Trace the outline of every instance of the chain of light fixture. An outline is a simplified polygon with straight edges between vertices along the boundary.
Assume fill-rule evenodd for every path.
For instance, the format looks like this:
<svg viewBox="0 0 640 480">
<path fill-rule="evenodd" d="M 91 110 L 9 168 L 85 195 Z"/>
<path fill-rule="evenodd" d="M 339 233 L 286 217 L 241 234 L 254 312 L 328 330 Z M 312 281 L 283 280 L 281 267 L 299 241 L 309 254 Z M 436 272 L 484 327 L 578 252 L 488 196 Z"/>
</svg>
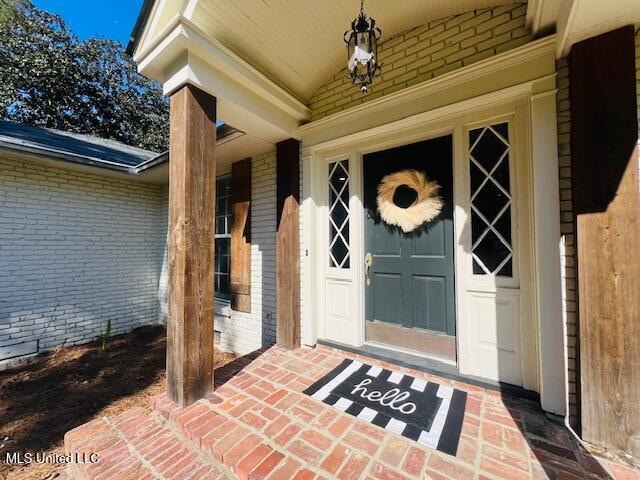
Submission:
<svg viewBox="0 0 640 480">
<path fill-rule="evenodd" d="M 351 29 L 345 32 L 344 36 L 344 40 L 347 45 L 347 77 L 349 77 L 354 85 L 359 85 L 362 93 L 367 93 L 369 85 L 373 82 L 373 78 L 381 71 L 381 66 L 377 61 L 377 51 L 378 41 L 381 36 L 381 30 L 375 26 L 375 20 L 367 16 L 364 11 L 364 0 L 361 0 L 361 6 L 359 15 L 351 22 Z"/>
</svg>

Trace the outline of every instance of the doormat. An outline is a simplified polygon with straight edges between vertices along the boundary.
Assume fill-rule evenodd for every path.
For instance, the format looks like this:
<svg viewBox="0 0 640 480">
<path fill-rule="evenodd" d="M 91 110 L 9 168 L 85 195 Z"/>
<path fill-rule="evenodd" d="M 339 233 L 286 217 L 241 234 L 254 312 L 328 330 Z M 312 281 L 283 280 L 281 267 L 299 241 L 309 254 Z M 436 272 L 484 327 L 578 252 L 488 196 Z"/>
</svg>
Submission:
<svg viewBox="0 0 640 480">
<path fill-rule="evenodd" d="M 460 390 L 378 367 L 368 365 L 356 360 L 345 359 L 341 364 L 304 391 L 306 395 L 330 405 L 337 409 L 387 430 L 411 439 L 423 445 L 451 455 L 456 455 L 464 417 L 467 393 Z"/>
</svg>

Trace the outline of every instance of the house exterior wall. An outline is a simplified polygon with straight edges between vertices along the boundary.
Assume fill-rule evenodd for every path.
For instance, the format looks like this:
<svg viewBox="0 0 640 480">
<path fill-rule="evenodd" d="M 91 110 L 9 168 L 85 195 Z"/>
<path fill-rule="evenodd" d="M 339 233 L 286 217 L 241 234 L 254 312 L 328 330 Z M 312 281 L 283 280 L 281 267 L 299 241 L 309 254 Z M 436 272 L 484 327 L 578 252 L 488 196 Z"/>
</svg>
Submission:
<svg viewBox="0 0 640 480">
<path fill-rule="evenodd" d="M 228 300 L 216 300 L 216 314 L 214 327 L 218 346 L 223 350 L 246 354 L 275 342 L 276 280 L 276 243 L 276 154 L 275 150 L 252 158 L 251 247 L 251 313 L 236 312 L 231 309 Z M 167 279 L 166 244 L 158 288 L 158 322 L 166 324 L 167 319 Z M 163 229 L 162 238 L 166 241 L 167 188 L 163 194 Z"/>
<path fill-rule="evenodd" d="M 325 117 L 417 84 L 514 48 L 532 40 L 531 31 L 525 26 L 526 4 L 519 4 L 474 11 L 437 20 L 411 30 L 387 40 L 379 46 L 379 59 L 382 65 L 382 73 L 374 81 L 369 93 L 364 96 L 346 77 L 343 70 L 339 71 L 312 96 L 309 105 L 312 112 L 312 121 Z"/>
<path fill-rule="evenodd" d="M 252 158 L 251 242 L 251 313 L 231 311 L 229 316 L 218 319 L 216 330 L 220 331 L 220 344 L 221 348 L 243 354 L 274 343 L 276 338 L 276 169 L 276 151 L 273 151 Z"/>
<path fill-rule="evenodd" d="M 168 310 L 168 266 L 167 262 L 168 248 L 168 210 L 169 188 L 168 184 L 162 187 L 161 198 L 161 227 L 160 225 L 162 247 L 160 253 L 160 271 L 157 291 L 158 313 L 158 323 L 167 326 Z"/>
<path fill-rule="evenodd" d="M 577 335 L 576 272 L 574 219 L 572 199 L 571 168 L 571 151 L 570 140 L 571 121 L 569 91 L 569 71 L 566 58 L 558 60 L 557 90 L 558 163 L 559 173 L 561 228 L 561 245 L 563 318 L 566 330 L 566 343 L 568 379 L 568 406 L 569 422 L 573 428 L 578 428 L 578 410 L 577 387 L 579 383 L 577 377 Z"/>
<path fill-rule="evenodd" d="M 128 180 L 48 166 L 25 160 L 16 160 L 0 157 L 0 347 L 38 340 L 40 349 L 44 350 L 63 345 L 73 345 L 93 340 L 104 331 L 108 320 L 112 322 L 113 334 L 124 333 L 138 326 L 156 323 L 158 314 L 157 295 L 161 243 L 161 187 Z"/>
</svg>

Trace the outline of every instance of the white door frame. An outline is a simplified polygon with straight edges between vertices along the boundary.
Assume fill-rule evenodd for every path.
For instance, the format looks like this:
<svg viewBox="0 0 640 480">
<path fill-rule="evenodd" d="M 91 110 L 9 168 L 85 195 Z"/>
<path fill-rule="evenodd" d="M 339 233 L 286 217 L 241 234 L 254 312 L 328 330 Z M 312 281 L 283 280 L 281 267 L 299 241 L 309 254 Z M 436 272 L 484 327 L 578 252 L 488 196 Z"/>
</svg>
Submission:
<svg viewBox="0 0 640 480">
<path fill-rule="evenodd" d="M 310 146 L 303 144 L 302 158 L 304 171 L 303 240 L 306 248 L 304 289 L 303 342 L 314 345 L 318 338 L 328 338 L 325 324 L 327 299 L 326 278 L 340 282 L 344 286 L 350 283 L 348 313 L 357 325 L 344 342 L 358 347 L 364 343 L 364 232 L 362 196 L 362 158 L 364 154 L 453 133 L 454 177 L 454 232 L 456 244 L 456 314 L 459 370 L 463 373 L 469 372 L 469 361 L 465 344 L 469 336 L 464 324 L 468 308 L 465 292 L 472 286 L 480 292 L 495 292 L 512 286 L 505 284 L 486 284 L 470 281 L 466 259 L 464 226 L 469 224 L 466 217 L 469 206 L 460 202 L 468 195 L 468 168 L 467 164 L 464 128 L 475 123 L 510 117 L 516 140 L 514 147 L 518 165 L 511 173 L 518 176 L 516 194 L 528 200 L 513 202 L 519 207 L 513 213 L 520 230 L 514 243 L 520 256 L 519 264 L 529 266 L 526 272 L 520 272 L 520 289 L 525 292 L 519 307 L 522 312 L 521 336 L 522 387 L 540 392 L 543 397 L 543 407 L 560 414 L 564 404 L 564 386 L 553 385 L 553 374 L 548 374 L 548 382 L 544 381 L 543 371 L 558 370 L 558 364 L 549 365 L 540 356 L 540 341 L 552 335 L 557 346 L 557 327 L 541 329 L 540 311 L 545 309 L 540 290 L 542 284 L 540 263 L 547 263 L 546 273 L 555 274 L 554 266 L 540 254 L 540 247 L 550 248 L 556 229 L 553 212 L 546 221 L 545 214 L 535 210 L 541 205 L 552 208 L 556 203 L 553 196 L 554 184 L 557 196 L 557 176 L 543 179 L 532 159 L 545 163 L 545 174 L 549 174 L 549 165 L 557 165 L 557 155 L 549 161 L 549 142 L 555 142 L 555 132 L 541 127 L 540 122 L 555 121 L 555 103 L 554 75 L 473 98 Z M 328 272 L 324 266 L 326 257 L 326 202 L 319 199 L 327 185 L 327 162 L 346 158 L 350 160 L 350 229 L 352 266 L 347 272 Z M 546 295 L 553 301 L 561 294 L 547 287 Z M 543 181 L 546 186 L 534 185 L 534 180 Z M 546 158 L 540 159 L 538 145 Z M 545 392 L 545 382 L 552 386 Z M 550 236 L 542 229 L 550 229 Z M 536 101 L 545 98 L 544 104 Z M 545 403 L 545 393 L 550 400 Z"/>
<path fill-rule="evenodd" d="M 442 119 L 437 116 L 423 123 L 416 118 L 400 129 L 391 124 L 369 131 L 364 131 L 351 141 L 331 149 L 316 149 L 312 156 L 312 163 L 319 168 L 315 176 L 314 197 L 320 207 L 315 210 L 316 254 L 316 272 L 325 280 L 318 285 L 316 299 L 319 337 L 356 347 L 365 343 L 365 285 L 363 268 L 364 250 L 363 191 L 363 155 L 446 135 L 453 135 L 453 181 L 455 261 L 456 334 L 458 366 L 462 374 L 476 373 L 471 366 L 469 320 L 469 295 L 511 298 L 519 332 L 516 350 L 521 362 L 521 378 L 517 379 L 527 389 L 539 391 L 538 380 L 537 342 L 521 340 L 537 338 L 536 316 L 532 311 L 532 279 L 526 275 L 520 275 L 518 265 L 526 266 L 525 271 L 532 272 L 528 225 L 533 220 L 530 214 L 527 185 L 530 181 L 530 156 L 527 149 L 519 147 L 525 140 L 528 127 L 526 98 L 506 96 L 490 105 L 481 104 Z M 509 121 L 516 150 L 513 154 L 518 161 L 511 161 L 513 207 L 514 229 L 512 233 L 514 249 L 514 277 L 509 279 L 472 275 L 470 269 L 470 219 L 468 163 L 465 131 L 475 126 L 503 120 Z M 328 199 L 327 176 L 329 163 L 349 158 L 350 220 L 350 243 L 351 269 L 328 268 L 328 234 L 327 211 Z M 329 301 L 327 294 L 336 298 Z M 337 311 L 327 311 L 327 306 Z"/>
</svg>

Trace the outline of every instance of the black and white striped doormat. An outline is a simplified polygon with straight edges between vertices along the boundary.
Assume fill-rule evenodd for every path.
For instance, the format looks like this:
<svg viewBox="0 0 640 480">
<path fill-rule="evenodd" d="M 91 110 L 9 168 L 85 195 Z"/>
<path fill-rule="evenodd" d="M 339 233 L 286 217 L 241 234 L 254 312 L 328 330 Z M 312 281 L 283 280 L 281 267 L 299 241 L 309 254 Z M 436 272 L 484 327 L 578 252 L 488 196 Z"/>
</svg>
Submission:
<svg viewBox="0 0 640 480">
<path fill-rule="evenodd" d="M 397 372 L 365 364 L 360 361 L 345 359 L 341 364 L 303 392 L 307 395 L 363 420 L 416 441 L 426 446 L 452 455 L 456 454 L 464 416 L 467 393 L 448 386 L 430 382 Z"/>
</svg>

